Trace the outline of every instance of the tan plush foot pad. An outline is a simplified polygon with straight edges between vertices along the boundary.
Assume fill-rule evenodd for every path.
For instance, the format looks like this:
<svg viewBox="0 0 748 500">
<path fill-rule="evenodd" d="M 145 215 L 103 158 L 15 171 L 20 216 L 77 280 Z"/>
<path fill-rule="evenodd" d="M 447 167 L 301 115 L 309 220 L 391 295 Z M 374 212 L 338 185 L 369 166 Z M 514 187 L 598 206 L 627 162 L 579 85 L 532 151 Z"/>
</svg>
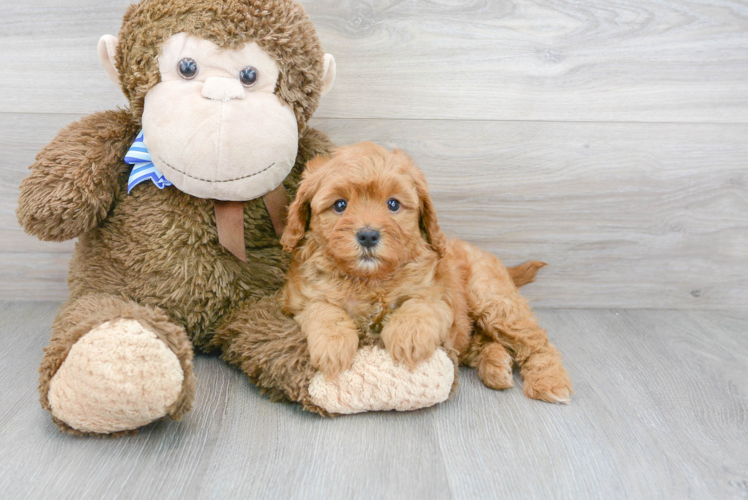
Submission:
<svg viewBox="0 0 748 500">
<path fill-rule="evenodd" d="M 151 331 L 135 320 L 118 320 L 104 323 L 89 332 L 73 345 L 66 359 L 50 382 L 49 399 L 52 414 L 71 427 L 83 432 L 109 433 L 138 428 L 166 415 L 168 409 L 177 399 L 181 391 L 184 374 L 177 356 Z"/>
<path fill-rule="evenodd" d="M 317 373 L 312 379 L 309 390 L 313 403 L 331 413 L 348 414 L 370 411 L 385 411 L 389 410 L 406 411 L 432 406 L 448 399 L 454 379 L 454 365 L 444 350 L 440 349 L 428 360 L 421 363 L 412 371 L 401 365 L 396 365 L 387 351 L 377 347 L 370 346 L 359 349 L 354 359 L 352 367 L 332 380 L 326 380 L 322 373 Z"/>
</svg>

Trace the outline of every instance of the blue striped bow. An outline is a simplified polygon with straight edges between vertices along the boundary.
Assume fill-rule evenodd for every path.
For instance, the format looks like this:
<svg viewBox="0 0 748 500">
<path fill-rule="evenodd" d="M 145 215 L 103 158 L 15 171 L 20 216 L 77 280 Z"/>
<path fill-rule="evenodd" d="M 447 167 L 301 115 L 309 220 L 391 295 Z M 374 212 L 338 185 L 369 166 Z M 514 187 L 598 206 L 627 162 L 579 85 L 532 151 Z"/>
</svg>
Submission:
<svg viewBox="0 0 748 500">
<path fill-rule="evenodd" d="M 124 160 L 126 164 L 134 165 L 129 178 L 127 190 L 128 194 L 137 185 L 150 179 L 160 190 L 173 184 L 165 178 L 152 162 L 151 157 L 143 141 L 143 131 L 141 130 L 131 147 L 126 154 Z"/>
</svg>

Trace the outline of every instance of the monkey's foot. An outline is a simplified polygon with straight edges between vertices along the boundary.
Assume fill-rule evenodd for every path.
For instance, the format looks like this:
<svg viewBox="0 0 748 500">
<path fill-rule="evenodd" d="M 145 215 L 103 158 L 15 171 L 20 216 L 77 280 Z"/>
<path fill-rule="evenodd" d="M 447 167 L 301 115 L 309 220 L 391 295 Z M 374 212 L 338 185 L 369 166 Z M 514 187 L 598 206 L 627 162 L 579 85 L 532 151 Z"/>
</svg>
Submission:
<svg viewBox="0 0 748 500">
<path fill-rule="evenodd" d="M 89 331 L 72 346 L 65 360 L 50 382 L 48 397 L 52 415 L 75 430 L 87 433 L 107 434 L 135 429 L 170 414 L 174 411 L 183 388 L 185 374 L 175 353 L 152 331 L 136 320 L 120 319 L 103 323 Z"/>
<path fill-rule="evenodd" d="M 384 411 L 389 410 L 406 411 L 432 406 L 448 399 L 454 382 L 455 366 L 443 349 L 438 349 L 432 357 L 422 362 L 412 370 L 403 365 L 396 364 L 386 350 L 377 347 L 370 346 L 360 348 L 356 354 L 351 368 L 343 372 L 336 379 L 328 380 L 319 372 L 312 379 L 309 390 L 313 403 L 331 413 L 348 414 L 370 411 Z"/>
</svg>

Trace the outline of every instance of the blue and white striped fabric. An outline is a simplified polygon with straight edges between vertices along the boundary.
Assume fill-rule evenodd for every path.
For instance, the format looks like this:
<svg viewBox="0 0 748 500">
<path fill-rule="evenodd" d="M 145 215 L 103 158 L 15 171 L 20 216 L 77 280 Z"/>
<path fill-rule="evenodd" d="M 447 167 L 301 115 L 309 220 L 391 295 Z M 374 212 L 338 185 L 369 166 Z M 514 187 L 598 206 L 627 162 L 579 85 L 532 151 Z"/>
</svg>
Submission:
<svg viewBox="0 0 748 500">
<path fill-rule="evenodd" d="M 161 173 L 151 161 L 151 157 L 143 141 L 143 131 L 141 130 L 136 139 L 124 158 L 124 162 L 133 166 L 128 182 L 128 194 L 137 185 L 150 179 L 160 189 L 173 185 Z"/>
</svg>

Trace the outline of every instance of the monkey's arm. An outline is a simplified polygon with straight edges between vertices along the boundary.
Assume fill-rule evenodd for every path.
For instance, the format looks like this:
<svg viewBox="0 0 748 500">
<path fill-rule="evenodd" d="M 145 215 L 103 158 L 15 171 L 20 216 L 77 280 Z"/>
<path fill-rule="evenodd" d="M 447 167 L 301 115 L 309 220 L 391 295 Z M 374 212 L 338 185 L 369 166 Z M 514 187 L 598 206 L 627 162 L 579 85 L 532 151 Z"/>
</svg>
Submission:
<svg viewBox="0 0 748 500">
<path fill-rule="evenodd" d="M 38 154 L 28 177 L 21 183 L 17 216 L 20 224 L 26 232 L 43 240 L 62 241 L 76 237 L 90 230 L 105 218 L 130 169 L 123 161 L 124 156 L 137 134 L 138 126 L 133 123 L 129 110 L 117 110 L 92 114 L 70 125 L 58 133 L 57 137 Z"/>
</svg>

